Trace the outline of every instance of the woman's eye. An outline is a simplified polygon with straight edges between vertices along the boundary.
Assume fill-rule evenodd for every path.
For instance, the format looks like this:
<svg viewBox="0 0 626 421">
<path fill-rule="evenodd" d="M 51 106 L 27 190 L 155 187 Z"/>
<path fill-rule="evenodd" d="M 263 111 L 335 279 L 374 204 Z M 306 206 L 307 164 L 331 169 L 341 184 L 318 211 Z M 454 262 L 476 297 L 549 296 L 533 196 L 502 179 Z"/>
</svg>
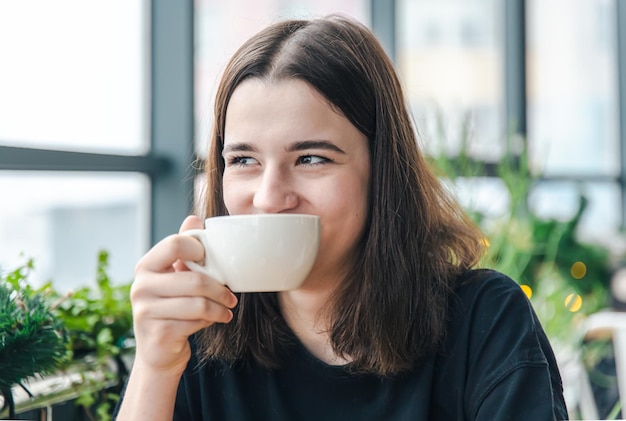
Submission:
<svg viewBox="0 0 626 421">
<path fill-rule="evenodd" d="M 256 159 L 255 159 L 251 157 L 246 157 L 243 156 L 239 157 L 232 157 L 227 159 L 227 162 L 229 166 L 244 166 L 253 165 L 257 163 Z"/>
<path fill-rule="evenodd" d="M 328 159 L 320 156 L 312 155 L 306 155 L 298 158 L 298 162 L 296 163 L 303 165 L 310 165 L 323 164 L 329 161 Z"/>
</svg>

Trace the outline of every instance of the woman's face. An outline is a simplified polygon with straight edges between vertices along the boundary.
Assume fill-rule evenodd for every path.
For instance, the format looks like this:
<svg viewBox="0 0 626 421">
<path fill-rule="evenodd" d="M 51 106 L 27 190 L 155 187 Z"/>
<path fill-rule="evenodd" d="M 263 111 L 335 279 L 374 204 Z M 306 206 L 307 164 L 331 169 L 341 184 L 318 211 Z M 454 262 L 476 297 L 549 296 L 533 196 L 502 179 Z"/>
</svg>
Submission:
<svg viewBox="0 0 626 421">
<path fill-rule="evenodd" d="M 230 214 L 271 213 L 298 213 L 319 215 L 321 219 L 321 244 L 316 264 L 310 277 L 329 281 L 345 274 L 363 230 L 367 215 L 368 189 L 370 174 L 370 158 L 366 137 L 343 116 L 332 110 L 323 96 L 303 81 L 291 79 L 271 83 L 253 78 L 241 83 L 234 92 L 227 109 L 223 153 L 225 168 L 223 177 L 224 201 Z"/>
</svg>

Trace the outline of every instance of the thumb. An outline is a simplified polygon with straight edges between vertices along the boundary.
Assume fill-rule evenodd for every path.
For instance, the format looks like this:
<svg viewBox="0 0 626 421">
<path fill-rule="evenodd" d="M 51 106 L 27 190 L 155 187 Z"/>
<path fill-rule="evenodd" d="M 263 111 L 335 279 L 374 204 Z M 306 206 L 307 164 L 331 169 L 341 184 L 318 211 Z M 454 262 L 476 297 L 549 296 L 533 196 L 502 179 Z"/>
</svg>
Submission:
<svg viewBox="0 0 626 421">
<path fill-rule="evenodd" d="M 191 216 L 187 216 L 181 225 L 179 231 L 179 233 L 181 233 L 188 230 L 195 229 L 202 229 L 204 228 L 204 224 L 202 219 L 197 216 L 193 215 L 189 215 Z"/>
<path fill-rule="evenodd" d="M 194 215 L 190 215 L 185 218 L 181 225 L 179 230 L 179 234 L 189 230 L 196 229 L 203 229 L 204 225 L 202 219 Z M 183 262 L 179 260 L 179 261 L 175 262 L 173 266 L 176 271 L 180 271 L 189 270 Z"/>
</svg>

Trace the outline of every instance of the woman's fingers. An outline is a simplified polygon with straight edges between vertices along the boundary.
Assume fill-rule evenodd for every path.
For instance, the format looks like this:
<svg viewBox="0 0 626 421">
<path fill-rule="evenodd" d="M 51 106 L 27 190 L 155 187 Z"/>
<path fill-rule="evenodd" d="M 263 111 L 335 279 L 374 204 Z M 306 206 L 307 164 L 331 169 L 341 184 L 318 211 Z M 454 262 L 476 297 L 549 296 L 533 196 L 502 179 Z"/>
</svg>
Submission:
<svg viewBox="0 0 626 421">
<path fill-rule="evenodd" d="M 156 320 L 183 321 L 203 321 L 207 325 L 217 322 L 222 323 L 227 323 L 231 321 L 233 316 L 232 311 L 228 308 L 207 298 L 201 297 L 174 297 L 170 298 L 160 298 L 157 306 L 153 303 L 145 303 L 136 308 L 136 316 L 140 318 Z M 195 332 L 189 332 L 188 335 Z"/>
<path fill-rule="evenodd" d="M 146 275 L 138 272 L 131 294 L 132 301 L 135 301 L 142 296 L 147 296 L 167 298 L 176 297 L 199 297 L 208 299 L 228 308 L 233 308 L 237 303 L 237 298 L 229 289 L 206 275 L 198 272 L 185 271 L 173 273 L 150 273 Z"/>
<path fill-rule="evenodd" d="M 181 233 L 188 230 L 195 229 L 203 229 L 204 227 L 203 220 L 198 217 L 194 215 L 189 215 L 191 216 L 186 217 L 182 224 L 181 225 L 179 231 L 179 233 Z"/>
<path fill-rule="evenodd" d="M 175 234 L 167 237 L 155 245 L 138 263 L 136 267 L 136 272 L 142 271 L 159 272 L 170 272 L 174 270 L 184 270 L 187 268 L 181 263 L 184 261 L 199 261 L 203 259 L 204 255 L 204 250 L 201 243 L 196 239 L 192 237 Z M 192 229 L 202 229 L 203 225 L 202 220 L 196 216 L 188 216 L 181 225 L 180 232 L 186 231 Z"/>
<path fill-rule="evenodd" d="M 179 230 L 179 234 L 189 230 L 196 229 L 203 229 L 204 227 L 203 221 L 197 216 L 191 215 L 186 218 L 181 225 Z M 174 270 L 179 271 L 189 270 L 183 261 L 179 260 L 173 264 Z M 197 259 L 193 261 L 198 261 L 201 259 Z"/>
<path fill-rule="evenodd" d="M 236 305 L 237 299 L 227 288 L 205 275 L 188 271 L 182 272 L 158 273 L 139 270 L 131 289 L 131 300 L 133 307 L 134 330 L 137 343 L 137 359 L 159 370 L 173 366 L 182 367 L 187 363 L 189 356 L 188 336 L 215 323 L 229 323 L 234 316 L 230 309 Z"/>
<path fill-rule="evenodd" d="M 137 342 L 136 361 L 142 361 L 157 370 L 183 367 L 187 364 L 190 354 L 187 338 L 194 333 L 214 323 L 229 323 L 233 317 L 232 309 L 237 303 L 237 298 L 230 290 L 205 274 L 188 270 L 182 262 L 189 261 L 201 261 L 205 254 L 201 243 L 192 237 L 176 233 L 162 240 L 146 253 L 136 266 L 135 278 L 130 291 L 133 310 L 133 320 L 135 336 Z M 203 225 L 202 219 L 190 215 L 181 226 L 181 232 L 191 229 L 201 229 Z"/>
<path fill-rule="evenodd" d="M 193 237 L 176 234 L 167 237 L 158 243 L 140 259 L 136 267 L 136 272 L 146 271 L 147 272 L 171 272 L 173 269 L 173 264 L 179 260 L 186 261 L 200 261 L 204 255 L 204 250 L 200 242 Z"/>
</svg>

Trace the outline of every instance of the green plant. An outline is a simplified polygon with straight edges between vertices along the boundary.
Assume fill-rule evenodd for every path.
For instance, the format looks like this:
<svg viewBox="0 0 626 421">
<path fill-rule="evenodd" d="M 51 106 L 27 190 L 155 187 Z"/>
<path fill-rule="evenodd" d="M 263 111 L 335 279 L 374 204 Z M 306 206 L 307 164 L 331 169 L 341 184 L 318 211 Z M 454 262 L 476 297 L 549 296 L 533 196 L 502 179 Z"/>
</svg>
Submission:
<svg viewBox="0 0 626 421">
<path fill-rule="evenodd" d="M 50 284 L 35 290 L 29 285 L 27 277 L 33 268 L 33 260 L 7 274 L 0 274 L 0 390 L 8 407 L 10 417 L 16 416 L 11 389 L 13 385 L 20 384 L 24 380 L 37 374 L 44 375 L 54 371 L 68 360 L 68 338 L 61 319 L 54 312 L 54 305 L 51 301 Z"/>
<path fill-rule="evenodd" d="M 96 288 L 84 287 L 76 291 L 59 305 L 56 310 L 69 334 L 74 361 L 81 358 L 89 372 L 101 373 L 101 376 L 82 376 L 81 384 L 76 386 L 80 394 L 76 403 L 84 407 L 89 417 L 94 419 L 90 409 L 95 407 L 95 417 L 102 421 L 110 419 L 110 414 L 119 396 L 119 387 L 127 374 L 127 368 L 122 357 L 123 352 L 132 352 L 132 348 L 126 345 L 132 326 L 132 314 L 129 298 L 130 284 L 113 285 L 107 272 L 109 261 L 109 254 L 102 250 L 98 256 L 96 275 Z"/>
<path fill-rule="evenodd" d="M 496 176 L 503 184 L 508 195 L 508 206 L 505 213 L 497 216 L 488 215 L 477 209 L 468 208 L 468 213 L 483 230 L 489 247 L 481 265 L 494 268 L 508 275 L 523 285 L 547 333 L 553 342 L 567 346 L 577 344 L 580 340 L 576 326 L 582 319 L 581 315 L 593 313 L 607 306 L 609 301 L 609 288 L 610 252 L 604 245 L 587 243 L 578 239 L 577 232 L 582 216 L 587 208 L 587 198 L 579 191 L 579 206 L 575 216 L 565 221 L 539 217 L 528 206 L 529 195 L 541 177 L 530 169 L 526 142 L 516 136 L 507 136 L 504 156 L 494 166 Z M 463 117 L 459 140 L 460 147 L 456 153 L 451 154 L 445 144 L 450 138 L 440 115 L 437 136 L 433 140 L 440 147 L 431 154 L 430 161 L 437 172 L 453 186 L 459 181 L 485 176 L 486 166 L 470 157 L 470 144 L 469 115 Z"/>
<path fill-rule="evenodd" d="M 607 395 L 616 379 L 614 374 L 598 376 L 600 361 L 595 353 L 588 356 L 579 326 L 587 316 L 609 306 L 610 298 L 609 290 L 611 258 L 609 249 L 603 245 L 581 241 L 577 234 L 582 217 L 587 209 L 588 201 L 580 189 L 578 207 L 574 216 L 566 220 L 539 217 L 528 205 L 530 193 L 540 180 L 540 174 L 534 173 L 530 167 L 526 142 L 516 136 L 507 136 L 504 156 L 490 169 L 503 185 L 508 197 L 508 206 L 502 214 L 495 216 L 486 214 L 479 209 L 468 207 L 468 213 L 483 230 L 489 246 L 480 266 L 491 267 L 508 275 L 519 283 L 529 297 L 546 333 L 565 367 L 570 366 L 571 358 L 583 357 L 592 381 L 598 381 L 601 392 Z M 438 136 L 433 140 L 440 145 L 430 158 L 432 165 L 454 189 L 458 182 L 486 176 L 487 170 L 486 165 L 471 158 L 470 145 L 469 114 L 463 119 L 459 151 L 451 154 L 445 143 L 450 137 L 440 116 Z M 607 410 L 606 419 L 614 419 L 620 410 L 619 399 L 618 404 Z M 611 349 L 603 342 L 600 347 L 604 354 Z"/>
<path fill-rule="evenodd" d="M 10 392 L 12 386 L 35 374 L 45 375 L 57 372 L 80 373 L 80 380 L 72 385 L 78 396 L 76 404 L 83 407 L 88 418 L 94 420 L 107 421 L 119 396 L 120 389 L 128 373 L 124 355 L 132 355 L 133 349 L 128 342 L 132 326 L 132 316 L 129 298 L 130 284 L 113 285 L 107 272 L 109 259 L 108 252 L 100 251 L 96 271 L 96 288 L 84 287 L 72 293 L 62 294 L 55 290 L 51 281 L 36 290 L 28 281 L 28 276 L 33 269 L 33 260 L 1 277 L 0 292 L 0 390 L 9 406 L 10 416 L 14 418 L 14 406 Z"/>
</svg>

